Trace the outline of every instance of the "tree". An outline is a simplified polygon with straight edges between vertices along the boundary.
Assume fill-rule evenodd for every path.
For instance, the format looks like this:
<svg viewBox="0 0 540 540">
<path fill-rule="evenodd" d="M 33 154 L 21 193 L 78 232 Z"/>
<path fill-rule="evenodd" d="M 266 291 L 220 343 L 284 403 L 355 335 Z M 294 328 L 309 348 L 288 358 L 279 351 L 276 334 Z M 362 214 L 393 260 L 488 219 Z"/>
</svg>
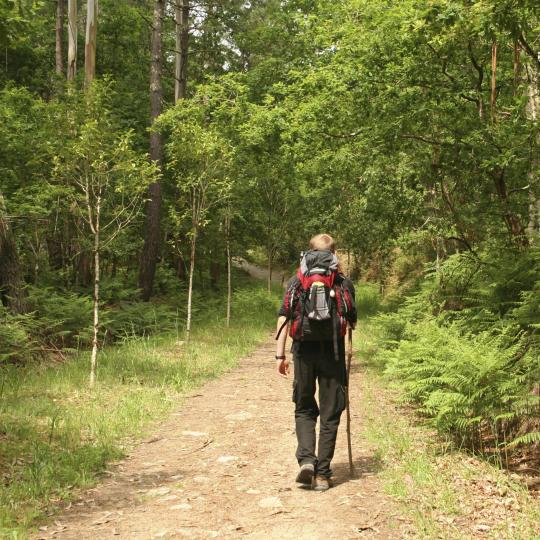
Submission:
<svg viewBox="0 0 540 540">
<path fill-rule="evenodd" d="M 142 297 L 146 302 L 151 298 L 156 266 L 160 245 L 160 229 L 162 189 L 160 180 L 149 185 L 148 201 L 146 207 L 145 239 L 141 258 L 139 278 L 139 285 L 142 290 Z M 155 0 L 152 34 L 152 42 L 151 47 L 152 51 L 150 85 L 151 116 L 150 121 L 152 126 L 162 110 L 163 89 L 162 84 L 162 38 L 164 7 L 164 0 Z M 156 130 L 150 130 L 150 158 L 160 170 L 162 166 L 162 141 L 161 134 Z"/>
<path fill-rule="evenodd" d="M 122 133 L 114 128 L 115 122 L 108 108 L 104 94 L 109 93 L 111 88 L 96 86 L 88 90 L 88 95 L 86 115 L 77 135 L 67 146 L 63 155 L 57 159 L 55 170 L 56 177 L 70 188 L 68 195 L 78 216 L 86 226 L 86 231 L 92 239 L 93 265 L 93 309 L 92 344 L 90 374 L 90 386 L 94 385 L 96 379 L 100 324 L 100 304 L 101 254 L 103 249 L 111 245 L 117 237 L 137 216 L 143 201 L 143 195 L 149 183 L 155 180 L 156 173 L 155 164 L 133 150 L 131 132 Z"/>
<path fill-rule="evenodd" d="M 96 65 L 97 30 L 98 6 L 98 0 L 87 0 L 86 38 L 85 39 L 85 87 L 89 87 L 94 79 L 95 75 Z"/>
<path fill-rule="evenodd" d="M 63 71 L 63 35 L 64 17 L 64 13 L 65 9 L 64 0 L 57 0 L 56 30 L 55 62 L 56 72 L 58 75 L 62 75 Z"/>
<path fill-rule="evenodd" d="M 186 329 L 186 341 L 190 338 L 192 322 L 192 303 L 197 241 L 201 232 L 211 221 L 211 212 L 215 213 L 217 208 L 226 204 L 230 196 L 231 184 L 228 174 L 232 156 L 232 150 L 228 142 L 214 126 L 206 126 L 205 118 L 206 104 L 193 101 L 183 103 L 183 99 L 172 109 L 163 115 L 159 125 L 160 129 L 167 129 L 171 135 L 167 144 L 168 168 L 174 177 L 179 196 L 171 213 L 172 220 L 180 227 L 187 221 L 189 225 L 190 253 Z"/>
<path fill-rule="evenodd" d="M 175 68 L 175 102 L 186 97 L 187 87 L 187 69 L 188 57 L 189 35 L 189 10 L 190 12 L 189 0 L 175 0 L 175 33 L 176 37 Z"/>
<path fill-rule="evenodd" d="M 73 82 L 76 76 L 77 58 L 77 0 L 68 0 L 68 52 L 67 75 L 68 82 Z"/>
</svg>

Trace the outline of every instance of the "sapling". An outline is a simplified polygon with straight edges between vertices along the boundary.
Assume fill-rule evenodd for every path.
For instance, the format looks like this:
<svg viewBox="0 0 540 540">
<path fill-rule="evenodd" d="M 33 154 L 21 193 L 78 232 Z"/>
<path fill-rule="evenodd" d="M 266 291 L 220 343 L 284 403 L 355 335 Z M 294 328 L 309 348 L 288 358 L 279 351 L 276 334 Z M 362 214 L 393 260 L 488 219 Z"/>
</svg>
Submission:
<svg viewBox="0 0 540 540">
<path fill-rule="evenodd" d="M 114 131 L 113 120 L 105 104 L 104 90 L 98 85 L 94 85 L 87 95 L 86 111 L 87 115 L 74 139 L 67 143 L 65 154 L 57 159 L 55 169 L 57 177 L 68 184 L 67 194 L 71 201 L 72 210 L 79 216 L 86 227 L 82 234 L 90 234 L 93 250 L 93 314 L 91 364 L 90 371 L 90 387 L 95 384 L 97 366 L 98 344 L 100 325 L 99 309 L 100 297 L 100 255 L 103 249 L 109 246 L 122 231 L 129 226 L 138 215 L 144 200 L 144 194 L 148 184 L 155 180 L 157 174 L 155 165 L 144 156 L 132 150 L 132 132 L 123 133 Z"/>
</svg>

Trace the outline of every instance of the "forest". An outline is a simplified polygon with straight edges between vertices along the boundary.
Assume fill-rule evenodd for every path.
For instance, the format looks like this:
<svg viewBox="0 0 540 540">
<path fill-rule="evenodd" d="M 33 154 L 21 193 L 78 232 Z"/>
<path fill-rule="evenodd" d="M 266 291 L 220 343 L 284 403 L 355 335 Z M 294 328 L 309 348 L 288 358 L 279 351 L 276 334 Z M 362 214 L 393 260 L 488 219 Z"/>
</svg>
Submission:
<svg viewBox="0 0 540 540">
<path fill-rule="evenodd" d="M 520 466 L 538 471 L 540 438 L 540 4 L 535 0 L 10 0 L 0 0 L 0 480 L 0 536 L 19 539 L 75 487 L 89 486 L 108 463 L 124 454 L 119 440 L 137 440 L 150 420 L 163 417 L 181 392 L 226 370 L 267 336 L 275 316 L 282 282 L 292 274 L 309 237 L 323 231 L 337 238 L 340 258 L 358 287 L 357 309 L 376 340 L 365 360 L 400 390 L 401 398 L 444 439 L 505 469 Z M 251 279 L 238 267 L 241 260 L 265 269 L 266 282 Z"/>
</svg>

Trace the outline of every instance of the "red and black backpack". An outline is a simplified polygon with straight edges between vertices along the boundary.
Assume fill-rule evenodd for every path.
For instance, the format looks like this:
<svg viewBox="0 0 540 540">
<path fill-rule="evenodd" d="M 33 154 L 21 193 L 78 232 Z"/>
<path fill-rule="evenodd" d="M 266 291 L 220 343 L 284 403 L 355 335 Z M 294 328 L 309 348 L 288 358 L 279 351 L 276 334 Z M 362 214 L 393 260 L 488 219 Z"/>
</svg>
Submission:
<svg viewBox="0 0 540 540">
<path fill-rule="evenodd" d="M 300 267 L 296 275 L 289 284 L 285 296 L 283 305 L 286 321 L 278 333 L 277 338 L 285 325 L 290 321 L 289 335 L 295 340 L 302 341 L 314 341 L 333 340 L 336 344 L 338 336 L 345 336 L 347 329 L 348 314 L 352 312 L 353 306 L 352 299 L 349 290 L 343 286 L 344 277 L 338 273 L 337 257 L 330 251 L 311 250 L 302 255 Z"/>
</svg>

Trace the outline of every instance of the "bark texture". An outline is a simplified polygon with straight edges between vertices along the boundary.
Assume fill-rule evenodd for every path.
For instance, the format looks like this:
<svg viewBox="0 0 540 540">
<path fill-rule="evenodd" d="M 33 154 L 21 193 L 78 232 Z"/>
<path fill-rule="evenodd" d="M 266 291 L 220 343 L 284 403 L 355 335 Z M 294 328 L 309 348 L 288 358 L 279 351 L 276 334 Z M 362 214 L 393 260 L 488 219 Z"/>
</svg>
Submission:
<svg viewBox="0 0 540 540">
<path fill-rule="evenodd" d="M 176 0 L 175 8 L 176 30 L 176 44 L 175 67 L 175 102 L 186 97 L 187 93 L 187 68 L 189 40 L 189 0 Z"/>
<path fill-rule="evenodd" d="M 92 344 L 91 359 L 90 378 L 89 383 L 92 388 L 95 384 L 97 369 L 98 340 L 99 330 L 99 311 L 100 289 L 100 228 L 101 206 L 101 198 L 99 195 L 96 200 L 96 205 L 94 209 L 95 215 L 95 224 L 93 225 L 94 243 L 94 282 L 93 305 L 93 331 Z"/>
<path fill-rule="evenodd" d="M 191 331 L 192 313 L 192 303 L 193 287 L 194 275 L 195 263 L 196 251 L 197 231 L 195 230 L 192 237 L 191 241 L 190 262 L 189 280 L 188 289 L 188 302 L 187 309 L 186 332 L 186 341 L 190 340 Z"/>
<path fill-rule="evenodd" d="M 77 57 L 77 0 L 68 0 L 68 53 L 67 76 L 68 83 L 74 81 L 76 75 Z"/>
<path fill-rule="evenodd" d="M 85 87 L 88 87 L 92 82 L 95 76 L 96 60 L 97 30 L 98 0 L 88 0 L 87 5 L 86 37 L 85 44 Z"/>
<path fill-rule="evenodd" d="M 232 292 L 232 259 L 230 241 L 230 229 L 231 227 L 230 212 L 228 212 L 225 219 L 226 248 L 227 266 L 227 298 L 226 319 L 226 323 L 228 328 L 230 326 L 231 316 Z"/>
<path fill-rule="evenodd" d="M 161 182 L 155 182 L 149 186 L 148 201 L 146 208 L 145 239 L 141 259 L 139 278 L 139 285 L 142 290 L 142 299 L 148 301 L 152 294 L 156 265 L 160 247 L 161 187 Z M 162 84 L 162 32 L 165 0 L 155 0 L 154 7 L 153 24 L 151 50 L 152 55 L 151 62 L 150 90 L 151 108 L 151 125 L 161 112 L 163 95 Z M 160 134 L 153 131 L 150 136 L 150 159 L 156 162 L 160 169 L 162 162 L 162 139 Z"/>
<path fill-rule="evenodd" d="M 537 237 L 540 233 L 540 199 L 537 193 L 531 188 L 537 185 L 538 180 L 538 176 L 537 172 L 540 167 L 540 158 L 535 151 L 531 161 L 531 168 L 528 174 L 528 183 L 530 191 L 529 217 L 527 230 L 530 237 Z M 540 115 L 540 70 L 539 65 L 529 62 L 526 67 L 527 77 L 527 95 L 528 99 L 527 106 L 527 118 L 534 123 L 538 122 Z M 536 141 L 536 145 L 532 148 L 537 148 L 540 141 Z M 540 63 L 540 53 L 538 53 L 538 59 Z"/>
<path fill-rule="evenodd" d="M 64 22 L 65 0 L 57 0 L 56 28 L 55 62 L 56 73 L 60 75 L 63 73 L 63 30 Z"/>
</svg>

